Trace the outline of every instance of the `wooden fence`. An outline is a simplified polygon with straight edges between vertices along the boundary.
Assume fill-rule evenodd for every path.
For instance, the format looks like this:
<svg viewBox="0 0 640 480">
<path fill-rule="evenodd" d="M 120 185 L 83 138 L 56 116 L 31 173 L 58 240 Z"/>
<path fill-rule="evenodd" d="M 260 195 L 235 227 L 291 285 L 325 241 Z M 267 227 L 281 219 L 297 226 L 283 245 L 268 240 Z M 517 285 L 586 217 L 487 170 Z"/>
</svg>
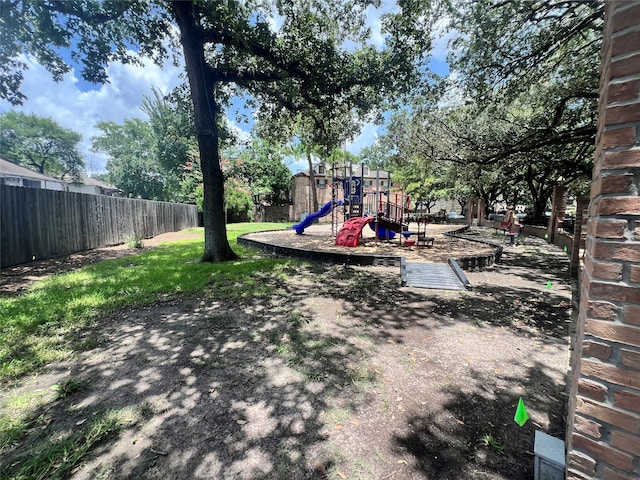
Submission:
<svg viewBox="0 0 640 480">
<path fill-rule="evenodd" d="M 31 188 L 0 186 L 0 265 L 4 267 L 28 262 L 38 259 L 45 259 L 104 246 L 120 244 L 133 235 L 147 238 L 160 234 L 197 226 L 197 206 L 191 205 L 84 194 Z"/>
</svg>

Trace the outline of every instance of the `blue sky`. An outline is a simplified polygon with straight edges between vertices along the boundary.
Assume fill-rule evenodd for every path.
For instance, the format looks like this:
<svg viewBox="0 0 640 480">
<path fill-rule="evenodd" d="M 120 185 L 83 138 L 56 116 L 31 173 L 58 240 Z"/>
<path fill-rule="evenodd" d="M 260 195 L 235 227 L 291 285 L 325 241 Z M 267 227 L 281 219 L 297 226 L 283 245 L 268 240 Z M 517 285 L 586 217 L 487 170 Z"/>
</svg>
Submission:
<svg viewBox="0 0 640 480">
<path fill-rule="evenodd" d="M 100 132 L 94 128 L 98 121 L 111 121 L 120 123 L 129 118 L 148 119 L 140 108 L 144 95 L 150 95 L 154 86 L 164 94 L 169 92 L 183 81 L 180 77 L 183 68 L 174 66 L 171 61 L 166 61 L 164 65 L 158 66 L 145 59 L 142 65 L 126 65 L 119 63 L 110 64 L 107 68 L 109 83 L 101 85 L 93 85 L 81 79 L 78 71 L 74 69 L 58 83 L 53 81 L 50 74 L 32 58 L 23 57 L 29 67 L 24 75 L 23 92 L 28 98 L 21 107 L 13 107 L 7 102 L 0 100 L 0 111 L 13 109 L 51 118 L 63 127 L 71 129 L 81 134 L 83 139 L 79 146 L 89 174 L 104 172 L 107 157 L 90 151 L 91 138 Z M 358 136 L 348 143 L 347 149 L 356 155 L 365 147 L 373 144 L 383 127 L 366 123 Z M 444 76 L 449 72 L 446 62 L 447 37 L 437 40 L 432 53 L 431 70 Z M 379 11 L 372 11 L 369 16 L 369 24 L 372 30 L 372 43 L 382 45 L 384 39 L 380 36 Z M 242 137 L 248 138 L 251 124 L 240 123 L 230 111 L 228 123 Z M 290 161 L 289 167 L 294 173 L 306 167 L 306 161 Z M 235 109 L 242 112 L 242 102 L 238 101 L 234 103 Z M 389 2 L 383 9 L 393 8 Z M 247 117 L 251 118 L 251 112 L 245 112 Z"/>
</svg>

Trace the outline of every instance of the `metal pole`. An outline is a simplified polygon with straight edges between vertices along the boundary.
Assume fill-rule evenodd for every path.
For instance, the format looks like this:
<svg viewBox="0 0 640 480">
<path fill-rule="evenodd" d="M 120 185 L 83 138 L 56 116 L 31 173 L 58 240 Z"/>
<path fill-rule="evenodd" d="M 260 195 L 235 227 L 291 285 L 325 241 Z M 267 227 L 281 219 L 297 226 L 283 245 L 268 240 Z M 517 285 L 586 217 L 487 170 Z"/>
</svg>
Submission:
<svg viewBox="0 0 640 480">
<path fill-rule="evenodd" d="M 353 212 L 352 207 L 352 198 L 351 191 L 353 172 L 352 165 L 352 161 L 350 158 L 349 163 L 349 186 L 348 190 L 349 194 L 349 217 L 351 218 Z M 346 151 L 346 140 L 345 142 L 345 153 Z"/>
<path fill-rule="evenodd" d="M 364 163 L 365 162 L 361 161 L 361 170 L 360 175 L 361 179 L 360 196 L 360 211 L 361 217 L 364 213 L 364 192 L 365 194 L 364 187 L 365 187 L 364 182 Z"/>
<path fill-rule="evenodd" d="M 335 207 L 336 207 L 336 202 L 335 179 L 335 165 L 332 165 L 331 172 L 331 199 L 332 203 L 331 218 L 331 227 L 332 236 L 336 235 L 337 226 L 336 222 L 337 214 Z"/>
<path fill-rule="evenodd" d="M 377 216 L 379 206 L 380 194 L 380 171 L 376 169 L 376 184 L 375 199 L 375 203 L 374 208 L 376 208 L 376 214 Z"/>
</svg>

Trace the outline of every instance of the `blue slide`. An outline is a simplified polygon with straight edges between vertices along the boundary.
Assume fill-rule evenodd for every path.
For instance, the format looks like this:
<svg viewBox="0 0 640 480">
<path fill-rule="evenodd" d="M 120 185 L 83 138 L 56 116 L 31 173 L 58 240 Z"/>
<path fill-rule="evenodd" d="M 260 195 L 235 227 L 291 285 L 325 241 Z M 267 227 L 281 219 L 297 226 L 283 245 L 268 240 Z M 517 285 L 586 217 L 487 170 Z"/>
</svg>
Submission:
<svg viewBox="0 0 640 480">
<path fill-rule="evenodd" d="M 299 223 L 292 226 L 298 235 L 304 233 L 305 228 L 313 224 L 316 220 L 329 214 L 332 210 L 333 206 L 333 202 L 329 201 L 317 212 L 310 214 L 303 220 Z M 338 200 L 337 204 L 339 205 L 343 202 Z"/>
<path fill-rule="evenodd" d="M 379 239 L 395 239 L 396 232 L 392 230 L 388 230 L 388 229 L 379 225 L 375 221 L 369 222 L 369 227 L 376 232 Z"/>
</svg>

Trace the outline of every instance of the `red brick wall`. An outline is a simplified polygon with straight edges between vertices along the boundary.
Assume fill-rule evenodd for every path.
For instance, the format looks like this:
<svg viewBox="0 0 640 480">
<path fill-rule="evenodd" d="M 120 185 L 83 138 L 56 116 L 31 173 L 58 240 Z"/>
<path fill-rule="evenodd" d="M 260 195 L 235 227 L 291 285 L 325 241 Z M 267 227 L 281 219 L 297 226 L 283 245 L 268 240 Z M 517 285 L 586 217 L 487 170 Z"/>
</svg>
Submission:
<svg viewBox="0 0 640 480">
<path fill-rule="evenodd" d="M 553 190 L 552 199 L 552 211 L 548 222 L 547 231 L 548 238 L 550 243 L 556 243 L 555 241 L 558 230 L 562 225 L 566 213 L 567 197 L 567 187 L 562 185 L 556 185 Z"/>
<path fill-rule="evenodd" d="M 587 478 L 627 480 L 640 478 L 640 155 L 640 0 L 607 2 L 600 90 L 599 121 L 587 235 L 584 268 L 581 285 L 581 299 L 575 351 L 572 360 L 572 387 L 569 408 L 567 444 L 567 479 Z"/>
<path fill-rule="evenodd" d="M 571 250 L 571 261 L 570 268 L 572 277 L 577 277 L 580 269 L 580 262 L 585 246 L 586 234 L 587 230 L 586 225 L 586 221 L 588 217 L 588 206 L 590 198 L 588 197 L 577 197 L 577 205 L 573 236 L 573 244 Z"/>
<path fill-rule="evenodd" d="M 311 203 L 311 194 L 308 176 L 294 176 L 292 190 L 293 218 L 290 220 L 297 222 L 301 220 L 301 215 L 306 214 L 313 213 Z M 332 199 L 331 181 L 331 177 L 322 175 L 315 174 L 315 181 L 323 180 L 326 182 L 324 187 L 316 187 L 318 202 L 318 208 L 322 208 L 322 206 Z M 331 215 L 320 219 L 320 222 L 331 222 Z M 338 196 L 337 198 L 342 199 L 342 192 L 340 187 L 337 192 Z"/>
</svg>

